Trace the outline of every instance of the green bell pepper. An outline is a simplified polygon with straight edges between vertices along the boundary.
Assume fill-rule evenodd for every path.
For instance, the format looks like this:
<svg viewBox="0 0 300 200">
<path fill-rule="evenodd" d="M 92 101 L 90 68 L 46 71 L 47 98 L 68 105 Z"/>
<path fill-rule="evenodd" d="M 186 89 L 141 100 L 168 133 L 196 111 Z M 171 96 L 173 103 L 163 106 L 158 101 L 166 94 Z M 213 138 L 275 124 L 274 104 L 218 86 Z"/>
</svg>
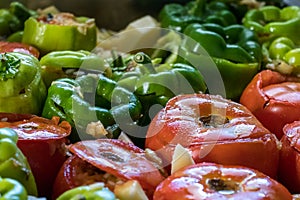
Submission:
<svg viewBox="0 0 300 200">
<path fill-rule="evenodd" d="M 267 50 L 266 57 L 267 57 L 269 62 L 266 65 L 267 68 L 270 68 L 284 74 L 290 74 L 298 76 L 300 73 L 300 49 L 290 38 L 284 37 L 279 37 L 269 43 L 265 43 L 264 46 Z"/>
<path fill-rule="evenodd" d="M 186 92 L 186 93 L 197 92 L 205 92 L 207 88 L 204 82 L 201 74 L 198 70 L 191 66 L 186 64 L 181 63 L 167 64 L 160 64 L 156 67 L 153 62 L 149 56 L 142 52 L 138 52 L 140 53 L 135 54 L 133 58 L 137 66 L 129 66 L 133 69 L 127 72 L 124 72 L 122 76 L 118 81 L 118 85 L 124 87 L 133 92 L 140 98 L 145 97 L 149 98 L 151 96 L 153 97 L 150 103 L 150 105 L 157 104 L 164 106 L 167 101 L 171 98 L 178 94 Z M 146 103 L 142 101 L 143 106 L 144 105 L 150 102 Z"/>
<path fill-rule="evenodd" d="M 95 24 L 95 20 L 91 18 L 81 17 L 76 17 L 69 13 L 64 13 L 50 14 L 37 17 L 31 17 L 25 21 L 24 33 L 23 34 L 22 42 L 34 46 L 40 50 L 43 55 L 52 51 L 73 50 L 85 50 L 90 51 L 96 46 L 97 38 L 97 29 Z"/>
<path fill-rule="evenodd" d="M 9 178 L 1 178 L 0 176 L 0 192 L 1 200 L 26 200 L 28 199 L 27 192 L 23 185 L 17 181 L 13 179 Z"/>
<path fill-rule="evenodd" d="M 261 47 L 258 41 L 258 39 L 255 33 L 241 25 L 237 24 L 225 27 L 222 27 L 216 24 L 206 23 L 208 24 L 190 24 L 184 31 L 186 36 L 179 50 L 182 54 L 182 59 L 187 60 L 191 59 L 193 60 L 197 59 L 200 66 L 207 56 L 211 56 L 214 62 L 218 68 L 222 77 L 224 84 L 227 98 L 237 100 L 246 86 L 252 78 L 258 71 L 260 68 L 262 60 L 262 54 Z M 208 67 L 210 66 L 201 65 L 200 67 L 200 71 Z"/>
<path fill-rule="evenodd" d="M 59 116 L 61 120 L 68 121 L 74 129 L 71 135 L 71 140 L 75 141 L 86 138 L 96 138 L 105 136 L 110 138 L 117 137 L 120 132 L 119 126 L 115 119 L 123 118 L 128 116 L 126 112 L 129 111 L 132 122 L 140 119 L 141 105 L 138 99 L 134 95 L 124 88 L 118 87 L 116 85 L 113 81 L 100 74 L 101 75 L 85 75 L 78 78 L 76 80 L 68 78 L 59 79 L 52 82 L 52 83 L 48 90 L 48 95 L 43 109 L 42 116 L 50 119 L 53 116 Z M 102 132 L 92 133 L 87 130 L 89 124 L 99 121 L 106 130 Z M 101 91 L 101 96 L 99 92 L 99 91 Z"/>
<path fill-rule="evenodd" d="M 25 7 L 22 3 L 14 1 L 10 5 L 8 9 L 4 8 L 0 9 L 0 37 L 6 38 L 10 36 L 10 35 L 23 30 L 24 28 L 24 23 L 29 17 L 37 15 L 36 14 L 36 12 Z"/>
<path fill-rule="evenodd" d="M 296 6 L 288 6 L 281 9 L 275 6 L 262 6 L 261 8 L 249 10 L 245 15 L 243 19 L 243 24 L 250 29 L 258 33 L 260 39 L 262 43 L 280 36 L 287 37 L 294 41 L 297 45 L 300 44 L 300 38 L 298 34 L 298 29 L 300 25 L 300 7 Z"/>
<path fill-rule="evenodd" d="M 81 199 L 88 200 L 117 200 L 114 193 L 110 191 L 107 187 L 104 187 L 104 184 L 99 182 L 90 185 L 80 186 L 69 190 L 60 195 L 57 199 L 58 200 L 83 200 Z"/>
<path fill-rule="evenodd" d="M 110 69 L 108 64 L 106 64 L 104 59 L 97 55 L 88 51 L 83 50 L 75 51 L 66 50 L 64 51 L 54 51 L 47 54 L 41 57 L 40 61 L 42 72 L 42 77 L 45 84 L 47 88 L 51 85 L 51 82 L 57 79 L 62 78 L 76 78 L 76 76 L 81 75 L 77 72 L 80 70 L 81 72 L 92 71 L 98 71 L 98 73 L 105 73 L 110 74 Z"/>
<path fill-rule="evenodd" d="M 13 15 L 9 10 L 5 9 L 0 9 L 0 36 L 4 38 L 8 36 L 19 29 L 20 27 L 20 23 L 16 16 Z"/>
<path fill-rule="evenodd" d="M 142 52 L 139 52 L 132 57 L 132 61 L 129 63 L 128 67 L 117 81 L 118 85 L 127 89 L 136 95 L 141 102 L 143 106 L 142 118 L 138 121 L 140 126 L 144 126 L 148 125 L 151 119 L 150 112 L 153 114 L 155 111 L 151 109 L 153 105 L 160 105 L 160 108 L 165 105 L 168 100 L 176 95 L 184 93 L 206 92 L 207 88 L 202 76 L 198 70 L 188 64 L 178 63 L 155 64 L 156 60 L 152 60 L 149 56 Z"/>
<path fill-rule="evenodd" d="M 183 31 L 187 25 L 198 22 L 201 23 L 216 23 L 223 26 L 227 26 L 232 24 L 236 24 L 237 22 L 235 15 L 233 14 L 225 3 L 216 1 L 207 2 L 206 0 L 195 0 L 190 2 L 185 5 L 182 5 L 174 3 L 166 4 L 162 9 L 159 14 L 159 20 L 163 28 L 171 28 L 177 31 Z"/>
<path fill-rule="evenodd" d="M 17 146 L 18 135 L 14 130 L 7 128 L 1 128 L 0 131 L 0 177 L 4 178 L 9 178 L 14 179 L 21 183 L 25 188 L 28 194 L 32 195 L 37 196 L 37 189 L 36 185 L 35 180 L 30 167 L 26 158 L 21 151 Z M 15 191 L 11 191 L 24 195 L 24 192 L 21 187 L 17 187 Z M 0 180 L 0 192 L 6 191 L 3 187 L 6 185 L 2 185 L 2 180 Z M 8 184 L 11 188 L 14 184 L 9 182 L 8 180 Z"/>
<path fill-rule="evenodd" d="M 197 42 L 207 51 L 210 56 L 218 58 L 222 58 L 236 63 L 246 63 L 261 62 L 262 56 L 261 47 L 259 43 L 258 44 L 258 39 L 255 33 L 241 25 L 236 24 L 225 27 L 216 24 L 208 23 L 203 24 L 191 24 L 184 30 L 184 34 Z M 193 48 L 192 46 L 188 48 Z M 190 44 L 186 44 L 187 46 Z"/>
<path fill-rule="evenodd" d="M 171 4 L 166 4 L 160 12 L 159 15 L 159 20 L 163 28 L 169 28 L 173 29 L 177 31 L 182 31 L 188 24 L 197 22 L 201 22 L 202 20 L 201 18 L 193 15 L 189 13 L 189 9 L 185 6 L 179 4 L 173 3 Z"/>
<path fill-rule="evenodd" d="M 44 101 L 46 97 L 46 89 L 41 77 L 40 65 L 38 59 L 31 55 L 14 52 L 10 52 L 8 53 L 0 54 L 0 91 L 1 89 L 0 98 L 0 112 L 25 113 L 39 114 L 41 112 Z"/>
</svg>

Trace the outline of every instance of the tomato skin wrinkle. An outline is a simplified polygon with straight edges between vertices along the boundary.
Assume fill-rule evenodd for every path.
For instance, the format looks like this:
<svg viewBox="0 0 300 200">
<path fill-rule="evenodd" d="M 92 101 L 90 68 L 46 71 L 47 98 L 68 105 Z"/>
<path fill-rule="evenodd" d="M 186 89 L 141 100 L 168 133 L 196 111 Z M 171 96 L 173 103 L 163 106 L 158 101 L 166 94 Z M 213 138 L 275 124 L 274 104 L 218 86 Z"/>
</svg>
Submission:
<svg viewBox="0 0 300 200">
<path fill-rule="evenodd" d="M 171 99 L 167 104 L 153 119 L 147 131 L 146 143 L 146 147 L 156 151 L 161 156 L 166 167 L 170 165 L 173 152 L 178 143 L 189 150 L 193 158 L 196 163 L 205 162 L 215 162 L 223 164 L 240 164 L 260 170 L 272 177 L 276 177 L 278 165 L 274 164 L 271 168 L 269 163 L 277 163 L 279 158 L 278 139 L 258 121 L 256 117 L 244 106 L 240 104 L 221 97 L 216 95 L 202 94 L 191 94 L 187 95 L 179 95 Z"/>
<path fill-rule="evenodd" d="M 177 200 L 206 199 L 250 199 L 257 200 L 270 199 L 291 200 L 293 195 L 281 184 L 275 180 L 256 170 L 242 166 L 236 165 L 220 165 L 220 164 L 204 162 L 184 167 L 168 177 L 155 189 L 153 200 Z"/>
<path fill-rule="evenodd" d="M 129 180 L 138 180 L 148 197 L 152 195 L 156 186 L 166 178 L 162 175 L 154 162 L 147 159 L 144 150 L 138 147 L 133 144 L 127 143 L 117 139 L 99 139 L 95 140 L 87 140 L 74 143 L 69 146 L 69 151 L 73 154 L 65 163 L 58 174 L 54 186 L 54 192 L 56 197 L 66 190 L 76 187 L 78 184 L 76 180 L 78 176 L 81 177 L 82 173 L 77 169 L 85 165 L 93 166 L 94 170 L 98 170 L 111 175 L 125 182 Z M 90 180 L 86 177 L 86 181 L 94 181 Z"/>
<path fill-rule="evenodd" d="M 300 87 L 299 78 L 283 75 L 277 72 L 269 70 L 263 70 L 255 76 L 249 84 L 245 89 L 240 99 L 240 103 L 247 107 L 264 126 L 273 133 L 280 139 L 283 135 L 283 130 L 284 125 L 300 119 Z"/>
</svg>

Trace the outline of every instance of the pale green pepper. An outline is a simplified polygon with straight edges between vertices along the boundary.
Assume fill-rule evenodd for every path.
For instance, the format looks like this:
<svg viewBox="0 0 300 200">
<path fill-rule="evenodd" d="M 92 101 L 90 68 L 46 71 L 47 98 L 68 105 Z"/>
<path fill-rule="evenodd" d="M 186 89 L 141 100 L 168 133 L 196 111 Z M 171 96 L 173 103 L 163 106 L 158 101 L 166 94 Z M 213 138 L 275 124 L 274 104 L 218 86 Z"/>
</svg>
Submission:
<svg viewBox="0 0 300 200">
<path fill-rule="evenodd" d="M 58 200 L 117 200 L 113 192 L 112 192 L 106 187 L 104 187 L 104 184 L 99 182 L 95 183 L 90 185 L 80 186 L 69 190 L 65 192 L 56 199 Z"/>
<path fill-rule="evenodd" d="M 0 54 L 0 91 L 1 89 L 0 98 L 0 112 L 23 113 L 39 114 L 41 112 L 44 101 L 46 97 L 46 89 L 41 77 L 41 71 L 39 62 L 37 58 L 31 55 L 21 53 L 13 52 L 7 52 L 9 53 Z"/>
<path fill-rule="evenodd" d="M 46 15 L 40 16 L 38 18 L 32 17 L 25 21 L 24 33 L 23 34 L 22 42 L 34 46 L 39 49 L 42 54 L 48 53 L 52 51 L 69 50 L 85 50 L 90 51 L 96 46 L 97 38 L 97 29 L 95 24 L 95 20 L 91 18 L 81 17 L 76 17 L 69 13 L 64 13 L 50 14 Z"/>
<path fill-rule="evenodd" d="M 0 128 L 0 177 L 14 179 L 21 183 L 25 188 L 28 194 L 32 195 L 37 196 L 37 188 L 35 180 L 32 172 L 26 157 L 25 157 L 21 151 L 17 146 L 18 135 L 14 130 L 7 128 Z M 5 185 L 1 185 L 3 180 L 0 179 L 0 193 L 4 192 Z M 7 180 L 10 188 L 12 186 L 12 182 Z M 18 187 L 19 193 L 23 193 L 22 189 Z"/>
<path fill-rule="evenodd" d="M 17 181 L 13 179 L 9 178 L 1 178 L 0 176 L 0 199 L 3 200 L 27 200 L 28 196 L 27 197 L 27 192 L 23 185 Z"/>
<path fill-rule="evenodd" d="M 78 72 L 79 70 L 83 73 L 87 73 L 92 71 L 94 72 L 111 74 L 111 69 L 108 63 L 106 63 L 104 59 L 97 55 L 91 52 L 84 50 L 74 51 L 67 50 L 63 51 L 53 51 L 41 57 L 40 61 L 42 72 L 42 77 L 45 84 L 47 88 L 51 85 L 52 81 L 61 78 L 75 78 L 79 75 Z"/>
<path fill-rule="evenodd" d="M 290 38 L 284 37 L 280 37 L 273 40 L 270 44 L 265 42 L 264 47 L 266 49 L 265 53 L 268 60 L 266 67 L 269 68 L 273 69 L 280 72 L 281 73 L 286 74 L 290 74 L 298 76 L 300 73 L 300 47 L 295 44 Z"/>
</svg>

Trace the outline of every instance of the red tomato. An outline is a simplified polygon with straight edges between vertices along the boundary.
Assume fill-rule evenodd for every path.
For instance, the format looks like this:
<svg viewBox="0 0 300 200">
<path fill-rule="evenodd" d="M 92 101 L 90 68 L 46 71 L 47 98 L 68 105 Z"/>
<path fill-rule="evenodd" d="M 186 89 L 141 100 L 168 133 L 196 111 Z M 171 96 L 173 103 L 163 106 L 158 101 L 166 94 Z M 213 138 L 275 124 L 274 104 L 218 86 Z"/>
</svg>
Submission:
<svg viewBox="0 0 300 200">
<path fill-rule="evenodd" d="M 273 200 L 291 200 L 292 196 L 284 186 L 262 173 L 258 171 L 248 168 L 239 166 L 221 165 L 210 163 L 199 163 L 201 164 L 192 165 L 181 169 L 164 180 L 156 189 L 153 200 L 190 200 L 194 199 L 209 200 L 223 200 L 227 199 L 236 200 L 242 200 L 246 199 L 257 200 L 264 200 L 268 199 Z"/>
<path fill-rule="evenodd" d="M 176 144 L 180 144 L 188 149 L 196 163 L 203 162 L 214 162 L 222 164 L 242 165 L 262 171 L 272 177 L 276 177 L 279 157 L 278 141 L 275 135 L 270 133 L 251 113 L 251 112 L 242 105 L 215 95 L 201 94 L 190 94 L 188 95 L 180 95 L 173 98 L 166 105 L 154 118 L 150 124 L 147 133 L 145 146 L 157 152 L 165 161 L 165 166 L 169 165 L 175 148 Z"/>
<path fill-rule="evenodd" d="M 282 75 L 280 73 L 269 70 L 264 70 L 256 75 L 246 88 L 242 94 L 240 99 L 240 103 L 246 106 L 261 122 L 264 126 L 277 136 L 278 140 L 282 137 L 283 133 L 282 128 L 283 130 L 284 125 L 300 119 L 300 86 L 299 79 Z"/>
<path fill-rule="evenodd" d="M 17 52 L 21 53 L 30 54 L 36 57 L 37 58 L 39 58 L 40 52 L 34 47 L 26 44 L 15 42 L 10 42 L 0 41 L 0 53 L 11 52 Z"/>
<path fill-rule="evenodd" d="M 109 174 L 118 179 L 117 184 L 119 180 L 123 182 L 129 180 L 138 180 L 148 196 L 151 197 L 156 187 L 164 178 L 154 163 L 146 158 L 144 150 L 137 147 L 132 144 L 126 143 L 122 141 L 114 139 L 100 139 L 96 140 L 88 140 L 75 143 L 71 145 L 69 149 L 74 155 L 69 158 L 64 164 L 57 176 L 54 184 L 53 193 L 53 198 L 59 196 L 62 192 L 80 185 L 98 181 L 105 182 L 107 187 L 113 190 L 115 185 L 109 185 L 107 178 L 105 178 L 104 174 Z"/>
<path fill-rule="evenodd" d="M 296 193 L 300 193 L 300 137 L 300 121 L 296 121 L 292 123 L 285 125 L 283 129 L 285 135 L 281 138 L 282 146 L 280 154 L 279 171 L 278 180 L 284 184 L 291 192 Z"/>
<path fill-rule="evenodd" d="M 39 195 L 49 197 L 51 196 L 51 189 L 56 176 L 60 168 L 67 158 L 65 145 L 67 142 L 67 137 L 71 131 L 71 127 L 69 123 L 65 121 L 59 124 L 59 118 L 55 117 L 51 120 L 31 115 L 24 114 L 20 114 L 0 113 L 0 127 L 8 127 L 14 129 L 18 134 L 19 138 L 17 144 L 23 153 L 27 158 L 35 178 L 37 185 Z"/>
</svg>

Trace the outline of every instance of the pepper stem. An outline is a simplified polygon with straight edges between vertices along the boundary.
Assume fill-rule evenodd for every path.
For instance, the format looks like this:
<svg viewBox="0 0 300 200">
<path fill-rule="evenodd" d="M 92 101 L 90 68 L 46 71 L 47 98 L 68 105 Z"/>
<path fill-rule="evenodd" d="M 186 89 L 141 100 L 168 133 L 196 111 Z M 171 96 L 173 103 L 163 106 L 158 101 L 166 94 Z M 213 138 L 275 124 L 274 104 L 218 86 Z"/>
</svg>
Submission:
<svg viewBox="0 0 300 200">
<path fill-rule="evenodd" d="M 3 53 L 5 54 L 0 54 L 0 81 L 5 81 L 8 79 L 12 79 L 15 77 L 19 70 L 18 69 L 21 64 L 21 60 L 15 57 L 11 56 L 7 55 L 9 54 Z"/>
<path fill-rule="evenodd" d="M 135 54 L 134 59 L 135 62 L 139 64 L 144 64 L 150 72 L 151 73 L 155 74 L 156 72 L 156 71 L 153 65 L 151 58 L 146 54 L 142 52 L 138 52 L 140 53 Z"/>
</svg>

